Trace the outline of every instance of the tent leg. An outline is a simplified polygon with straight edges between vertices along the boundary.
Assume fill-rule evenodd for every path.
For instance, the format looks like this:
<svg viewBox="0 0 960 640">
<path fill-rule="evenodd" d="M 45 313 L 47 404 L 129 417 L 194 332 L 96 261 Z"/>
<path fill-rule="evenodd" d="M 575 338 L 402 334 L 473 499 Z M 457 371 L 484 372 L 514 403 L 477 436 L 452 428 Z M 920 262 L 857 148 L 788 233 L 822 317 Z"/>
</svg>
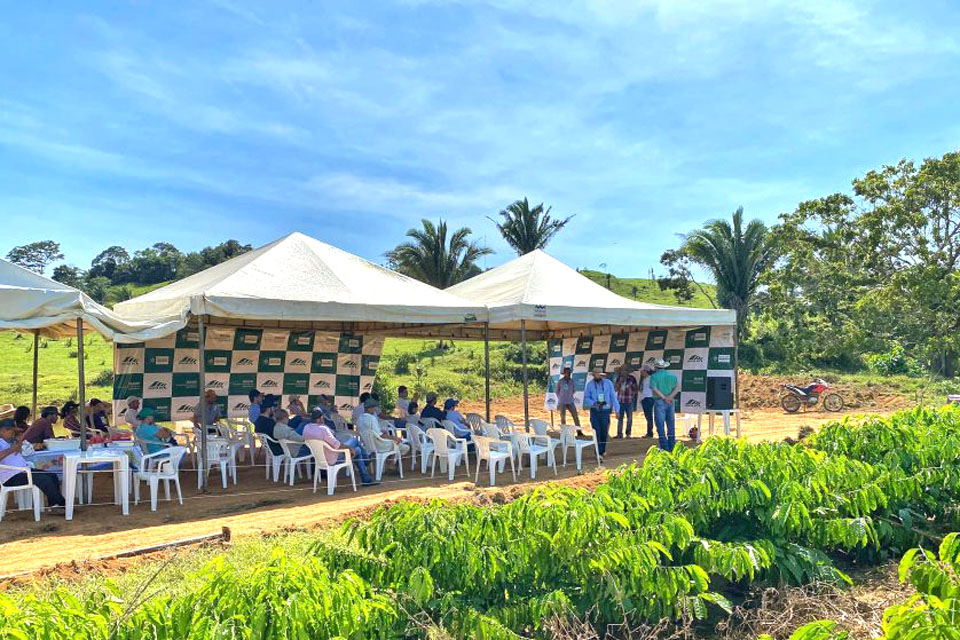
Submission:
<svg viewBox="0 0 960 640">
<path fill-rule="evenodd" d="M 79 384 L 78 391 L 79 412 L 81 437 L 81 450 L 86 452 L 87 448 L 86 404 L 85 393 L 85 382 L 84 343 L 83 322 L 82 318 L 77 318 L 77 331 L 78 347 L 77 351 L 78 361 L 78 380 Z"/>
<path fill-rule="evenodd" d="M 38 330 L 34 330 L 33 335 L 34 339 L 33 350 L 33 377 L 32 381 L 33 385 L 32 406 L 32 411 L 31 415 L 33 420 L 38 419 L 37 411 L 38 401 L 38 360 L 39 334 Z"/>
<path fill-rule="evenodd" d="M 491 408 L 490 385 L 490 369 L 489 346 L 489 322 L 484 322 L 484 347 L 485 369 L 485 420 L 489 423 L 491 418 L 490 413 Z"/>
<path fill-rule="evenodd" d="M 204 493 L 208 492 L 208 475 L 205 468 L 207 463 L 206 458 L 208 454 L 207 437 L 205 387 L 205 334 L 203 317 L 198 315 L 199 368 L 199 397 L 198 409 L 200 428 L 200 452 L 196 459 L 201 469 L 200 475 L 201 479 L 201 491 Z"/>
<path fill-rule="evenodd" d="M 521 320 L 522 363 L 523 390 L 524 412 L 524 422 L 525 430 L 529 433 L 529 413 L 528 390 L 527 354 L 527 345 L 525 320 Z"/>
<path fill-rule="evenodd" d="M 734 365 L 734 375 L 735 397 L 735 405 L 738 411 L 740 408 L 740 399 L 739 376 L 739 333 L 738 328 L 735 328 L 734 334 L 735 340 Z"/>
</svg>

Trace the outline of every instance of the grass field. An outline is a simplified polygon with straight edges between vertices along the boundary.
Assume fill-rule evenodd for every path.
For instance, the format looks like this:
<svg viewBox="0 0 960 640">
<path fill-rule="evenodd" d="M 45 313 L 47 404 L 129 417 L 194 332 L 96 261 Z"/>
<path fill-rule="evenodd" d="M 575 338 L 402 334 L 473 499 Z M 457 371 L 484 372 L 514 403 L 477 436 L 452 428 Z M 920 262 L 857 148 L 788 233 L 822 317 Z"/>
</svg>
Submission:
<svg viewBox="0 0 960 640">
<path fill-rule="evenodd" d="M 704 308 L 712 308 L 713 306 L 707 296 L 702 293 L 696 286 L 693 287 L 694 295 L 689 302 L 679 303 L 672 291 L 662 291 L 656 281 L 648 278 L 620 278 L 616 276 L 609 275 L 609 289 L 627 298 L 645 302 L 676 306 L 686 306 Z M 598 271 L 588 270 L 581 270 L 580 273 L 605 287 L 608 285 L 607 274 Z M 713 297 L 716 289 L 713 285 L 704 284 L 704 289 Z M 637 291 L 635 298 L 633 292 L 635 286 Z"/>
</svg>

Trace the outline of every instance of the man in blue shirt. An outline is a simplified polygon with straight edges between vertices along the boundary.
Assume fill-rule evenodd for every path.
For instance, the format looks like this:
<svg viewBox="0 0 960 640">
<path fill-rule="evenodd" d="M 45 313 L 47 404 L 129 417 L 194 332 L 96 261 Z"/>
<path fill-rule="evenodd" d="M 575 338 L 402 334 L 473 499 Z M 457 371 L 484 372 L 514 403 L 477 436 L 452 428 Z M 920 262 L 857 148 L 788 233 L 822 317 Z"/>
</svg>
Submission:
<svg viewBox="0 0 960 640">
<path fill-rule="evenodd" d="M 591 425 L 594 430 L 601 459 L 605 452 L 606 445 L 609 435 L 609 429 L 611 412 L 620 413 L 620 407 L 613 383 L 606 378 L 602 368 L 596 367 L 593 372 L 593 377 L 586 385 L 584 393 L 583 408 L 589 409 Z"/>
<path fill-rule="evenodd" d="M 258 389 L 253 389 L 249 391 L 248 395 L 250 403 L 248 411 L 248 417 L 251 424 L 255 424 L 261 413 L 261 405 L 263 398 L 262 394 Z"/>
</svg>

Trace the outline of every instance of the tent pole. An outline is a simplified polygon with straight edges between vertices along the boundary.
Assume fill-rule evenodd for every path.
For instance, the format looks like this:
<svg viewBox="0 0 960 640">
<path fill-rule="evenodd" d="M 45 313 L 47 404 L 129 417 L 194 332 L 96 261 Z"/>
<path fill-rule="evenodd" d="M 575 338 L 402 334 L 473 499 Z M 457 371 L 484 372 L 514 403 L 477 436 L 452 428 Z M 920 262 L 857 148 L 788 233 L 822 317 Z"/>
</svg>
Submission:
<svg viewBox="0 0 960 640">
<path fill-rule="evenodd" d="M 37 414 L 38 396 L 38 359 L 39 337 L 39 331 L 34 329 L 33 334 L 34 339 L 33 350 L 33 380 L 32 411 L 31 415 L 34 421 L 38 418 Z"/>
<path fill-rule="evenodd" d="M 489 322 L 484 322 L 484 346 L 485 368 L 485 418 L 486 422 L 490 423 L 490 411 L 491 407 L 490 388 L 490 370 L 489 347 Z"/>
<path fill-rule="evenodd" d="M 79 384 L 78 391 L 80 425 L 81 439 L 81 451 L 87 451 L 86 401 L 85 396 L 84 344 L 83 327 L 83 322 L 82 318 L 77 318 L 77 331 L 78 347 L 77 351 L 78 361 L 78 380 Z"/>
<path fill-rule="evenodd" d="M 528 390 L 527 354 L 527 345 L 525 320 L 521 320 L 522 363 L 523 390 L 524 410 L 524 421 L 525 431 L 529 432 L 529 413 Z"/>
<path fill-rule="evenodd" d="M 735 328 L 734 333 L 735 342 L 734 363 L 734 374 L 735 396 L 736 409 L 740 410 L 740 398 L 739 375 L 739 333 L 738 328 Z"/>
<path fill-rule="evenodd" d="M 205 334 L 203 317 L 198 314 L 199 370 L 199 378 L 198 383 L 200 396 L 198 406 L 200 429 L 200 454 L 197 461 L 201 469 L 200 473 L 201 481 L 201 491 L 204 493 L 208 492 L 208 483 L 207 474 L 203 472 L 203 468 L 206 464 L 206 457 L 208 453 L 207 442 L 207 437 L 205 387 Z"/>
</svg>

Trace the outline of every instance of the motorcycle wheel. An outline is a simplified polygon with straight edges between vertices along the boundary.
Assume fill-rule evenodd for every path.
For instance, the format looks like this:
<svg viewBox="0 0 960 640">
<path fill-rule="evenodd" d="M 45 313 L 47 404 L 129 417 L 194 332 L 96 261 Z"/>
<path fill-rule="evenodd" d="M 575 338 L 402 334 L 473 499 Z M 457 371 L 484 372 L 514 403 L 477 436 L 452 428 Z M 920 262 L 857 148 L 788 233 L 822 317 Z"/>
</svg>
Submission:
<svg viewBox="0 0 960 640">
<path fill-rule="evenodd" d="M 834 412 L 842 411 L 844 407 L 843 397 L 836 393 L 827 394 L 823 399 L 823 405 L 826 410 Z"/>
<path fill-rule="evenodd" d="M 794 413 L 798 412 L 801 406 L 801 403 L 798 397 L 792 394 L 788 394 L 781 397 L 780 404 L 784 411 L 788 413 Z"/>
</svg>

